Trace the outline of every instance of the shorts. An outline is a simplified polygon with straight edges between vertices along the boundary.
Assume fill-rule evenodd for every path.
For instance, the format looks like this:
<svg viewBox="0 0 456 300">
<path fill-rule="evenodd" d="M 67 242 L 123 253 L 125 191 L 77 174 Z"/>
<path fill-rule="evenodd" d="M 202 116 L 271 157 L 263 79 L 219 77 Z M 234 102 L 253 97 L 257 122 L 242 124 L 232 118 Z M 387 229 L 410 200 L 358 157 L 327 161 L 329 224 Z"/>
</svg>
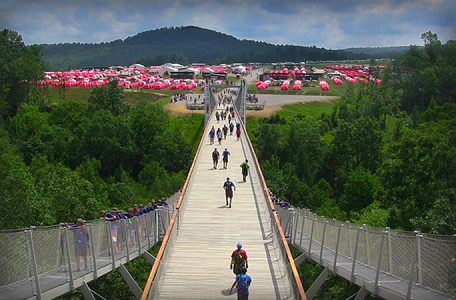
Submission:
<svg viewBox="0 0 456 300">
<path fill-rule="evenodd" d="M 75 245 L 75 255 L 77 256 L 81 256 L 86 257 L 88 252 L 88 246 L 82 245 Z"/>
<path fill-rule="evenodd" d="M 233 191 L 231 190 L 226 190 L 225 193 L 226 197 L 231 198 L 233 197 Z"/>
</svg>

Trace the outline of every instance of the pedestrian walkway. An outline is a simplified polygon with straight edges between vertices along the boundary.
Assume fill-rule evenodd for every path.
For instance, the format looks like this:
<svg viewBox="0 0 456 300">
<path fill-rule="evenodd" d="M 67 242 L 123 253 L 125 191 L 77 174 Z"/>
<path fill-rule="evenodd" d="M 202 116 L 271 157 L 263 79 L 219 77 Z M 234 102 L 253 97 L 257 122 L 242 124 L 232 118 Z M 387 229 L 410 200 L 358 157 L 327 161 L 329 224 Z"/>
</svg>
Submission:
<svg viewBox="0 0 456 300">
<path fill-rule="evenodd" d="M 252 278 L 250 299 L 292 299 L 292 289 L 284 263 L 280 256 L 280 249 L 274 247 L 271 239 L 270 224 L 270 217 L 260 185 L 256 184 L 257 178 L 256 169 L 243 183 L 240 165 L 246 160 L 244 140 L 237 141 L 234 133 L 222 141 L 222 145 L 210 145 L 208 136 L 200 151 L 184 201 L 184 208 L 181 212 L 178 235 L 168 258 L 164 263 L 163 269 L 156 285 L 158 287 L 153 299 L 236 299 L 235 293 L 227 298 L 226 294 L 234 279 L 234 273 L 229 269 L 230 256 L 238 241 L 242 241 L 249 258 L 249 266 L 248 273 Z M 220 168 L 213 170 L 211 154 L 215 147 L 222 152 L 226 147 L 231 153 L 227 169 Z M 225 206 L 225 193 L 222 187 L 228 176 L 236 186 L 231 209 Z M 213 116 L 209 122 L 209 127 L 222 128 L 226 121 L 217 122 Z"/>
</svg>

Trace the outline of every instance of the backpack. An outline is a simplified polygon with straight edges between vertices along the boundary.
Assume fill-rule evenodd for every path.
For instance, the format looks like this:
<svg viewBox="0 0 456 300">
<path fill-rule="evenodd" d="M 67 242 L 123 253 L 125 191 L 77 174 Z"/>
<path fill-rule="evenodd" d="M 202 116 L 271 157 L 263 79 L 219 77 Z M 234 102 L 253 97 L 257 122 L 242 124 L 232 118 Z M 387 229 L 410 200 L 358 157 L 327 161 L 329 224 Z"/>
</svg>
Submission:
<svg viewBox="0 0 456 300">
<path fill-rule="evenodd" d="M 238 251 L 236 254 L 236 256 L 234 258 L 234 263 L 237 265 L 244 265 L 245 263 L 244 258 L 242 254 L 242 251 Z"/>
</svg>

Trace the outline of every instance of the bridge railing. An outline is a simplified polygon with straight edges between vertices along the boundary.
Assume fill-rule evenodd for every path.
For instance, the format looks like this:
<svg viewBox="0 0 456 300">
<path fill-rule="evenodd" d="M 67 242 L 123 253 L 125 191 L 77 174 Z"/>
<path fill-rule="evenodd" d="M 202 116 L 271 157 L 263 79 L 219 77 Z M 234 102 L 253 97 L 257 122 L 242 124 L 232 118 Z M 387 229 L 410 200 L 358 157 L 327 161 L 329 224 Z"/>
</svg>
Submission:
<svg viewBox="0 0 456 300">
<path fill-rule="evenodd" d="M 281 256 L 286 262 L 286 267 L 290 281 L 292 285 L 295 298 L 300 299 L 307 299 L 300 277 L 285 235 L 285 231 L 283 227 L 271 197 L 257 157 L 256 156 L 253 146 L 248 136 L 244 121 L 241 120 L 242 135 L 246 138 L 245 139 L 249 150 L 252 156 L 254 166 L 257 171 L 263 195 L 267 202 L 267 206 L 271 219 L 272 238 L 275 245 L 279 246 L 281 252 Z M 236 107 L 236 112 L 239 120 L 239 114 Z"/>
<path fill-rule="evenodd" d="M 386 228 L 377 228 L 365 225 L 359 225 L 348 222 L 342 222 L 316 215 L 305 209 L 297 209 L 291 210 L 279 209 L 283 224 L 287 229 L 287 235 L 291 243 L 301 248 L 308 256 L 312 256 L 321 262 L 323 251 L 332 251 L 334 259 L 331 270 L 336 270 L 339 263 L 350 262 L 351 277 L 356 275 L 358 263 L 366 266 L 375 271 L 375 288 L 379 283 L 380 274 L 388 274 L 408 284 L 407 294 L 409 299 L 412 288 L 419 286 L 456 298 L 456 245 L 456 236 L 427 234 L 418 232 L 397 231 Z M 302 249 L 304 239 L 311 240 L 305 244 L 307 249 Z"/>
<path fill-rule="evenodd" d="M 169 221 L 169 209 L 158 209 L 152 212 L 134 218 L 110 222 L 99 220 L 91 221 L 80 227 L 74 228 L 67 228 L 61 225 L 37 227 L 5 231 L 0 231 L 0 294 L 10 299 L 22 299 L 36 296 L 39 300 L 42 294 L 61 286 L 67 285 L 68 289 L 51 295 L 55 297 L 77 287 L 75 282 L 79 277 L 94 279 L 98 277 L 97 272 L 101 269 L 107 267 L 114 271 L 121 263 L 126 262 L 140 255 L 146 250 L 155 245 L 164 233 Z M 78 244 L 79 234 L 88 235 L 88 243 Z M 75 251 L 82 251 L 78 270 Z M 84 260 L 84 252 L 87 252 L 87 269 Z M 14 297 L 6 296 L 8 292 Z"/>
</svg>

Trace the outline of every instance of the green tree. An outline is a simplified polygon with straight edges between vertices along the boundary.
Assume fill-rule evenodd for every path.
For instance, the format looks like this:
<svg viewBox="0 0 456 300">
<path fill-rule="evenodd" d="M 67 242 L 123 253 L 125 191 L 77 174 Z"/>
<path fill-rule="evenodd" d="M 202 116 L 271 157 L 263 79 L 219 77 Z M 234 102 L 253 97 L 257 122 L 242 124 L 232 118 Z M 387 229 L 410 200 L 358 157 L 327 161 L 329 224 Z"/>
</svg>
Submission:
<svg viewBox="0 0 456 300">
<path fill-rule="evenodd" d="M 374 201 L 377 197 L 378 191 L 380 187 L 380 184 L 377 177 L 361 167 L 360 167 L 348 173 L 347 180 L 343 187 L 343 193 L 341 202 L 345 212 L 357 212 L 366 207 Z"/>
<path fill-rule="evenodd" d="M 39 46 L 26 46 L 22 40 L 21 35 L 16 32 L 9 29 L 3 29 L 0 33 L 0 64 L 0 101 L 6 101 L 9 115 L 14 115 L 22 103 L 29 102 L 29 96 L 32 89 L 31 83 L 35 82 L 43 77 L 44 65 L 41 59 Z"/>
<path fill-rule="evenodd" d="M 117 86 L 117 81 L 113 80 L 108 84 L 103 86 L 95 87 L 91 92 L 88 98 L 89 105 L 96 110 L 103 109 L 109 110 L 113 115 L 119 115 L 128 112 L 129 107 L 125 99 L 125 96 L 121 88 Z"/>
</svg>

